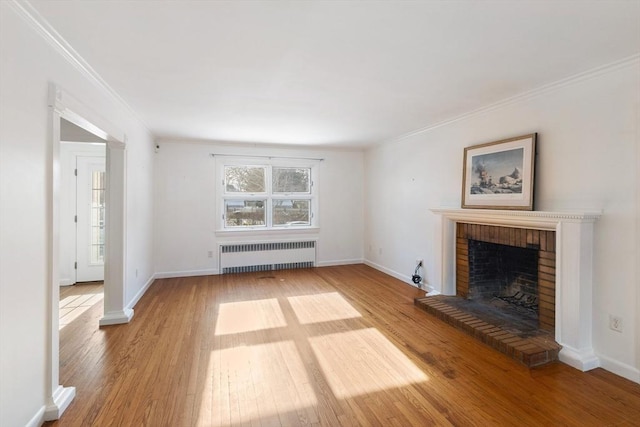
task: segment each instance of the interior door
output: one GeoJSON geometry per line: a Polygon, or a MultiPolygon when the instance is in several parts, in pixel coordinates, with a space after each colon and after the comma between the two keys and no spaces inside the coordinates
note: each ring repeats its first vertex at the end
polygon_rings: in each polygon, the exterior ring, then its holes
{"type": "Polygon", "coordinates": [[[79,156],[76,159],[77,178],[76,193],[76,236],[77,240],[76,249],[76,282],[103,281],[104,275],[105,197],[105,157],[79,156]]]}

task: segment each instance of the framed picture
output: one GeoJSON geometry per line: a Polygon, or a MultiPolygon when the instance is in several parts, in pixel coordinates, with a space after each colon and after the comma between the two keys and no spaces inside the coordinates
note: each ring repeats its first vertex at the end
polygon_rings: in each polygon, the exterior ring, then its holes
{"type": "Polygon", "coordinates": [[[533,196],[536,144],[536,133],[464,148],[462,200],[462,208],[491,209],[533,210],[533,196]]]}

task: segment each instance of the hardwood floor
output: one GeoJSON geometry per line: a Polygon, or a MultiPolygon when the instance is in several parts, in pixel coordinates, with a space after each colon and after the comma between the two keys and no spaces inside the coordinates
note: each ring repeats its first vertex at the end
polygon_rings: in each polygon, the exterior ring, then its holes
{"type": "Polygon", "coordinates": [[[61,331],[61,383],[77,387],[77,397],[59,421],[46,424],[50,426],[295,426],[299,425],[446,426],[500,425],[633,426],[640,420],[640,386],[600,369],[584,373],[559,363],[531,370],[413,306],[413,299],[423,294],[410,286],[363,265],[311,269],[157,280],[138,304],[131,324],[97,328],[103,304],[97,303],[61,331]]]}
{"type": "Polygon", "coordinates": [[[92,307],[97,303],[103,301],[104,291],[104,282],[85,282],[83,283],[78,283],[72,286],[66,286],[60,287],[59,322],[60,329],[71,323],[77,318],[92,307]]]}

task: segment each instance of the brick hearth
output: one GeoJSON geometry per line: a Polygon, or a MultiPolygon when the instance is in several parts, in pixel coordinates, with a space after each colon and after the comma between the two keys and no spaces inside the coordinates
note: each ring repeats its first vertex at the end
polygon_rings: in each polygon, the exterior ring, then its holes
{"type": "Polygon", "coordinates": [[[480,317],[454,307],[450,300],[457,297],[439,295],[414,299],[415,305],[420,308],[472,336],[495,349],[529,367],[540,366],[558,360],[558,356],[561,346],[554,340],[552,335],[543,331],[533,334],[529,333],[517,334],[505,327],[496,325],[484,320],[480,317]]]}
{"type": "MultiPolygon", "coordinates": [[[[555,321],[555,231],[551,231],[466,223],[456,223],[456,254],[455,258],[456,276],[456,296],[433,296],[415,299],[415,304],[419,307],[471,335],[497,350],[529,367],[539,366],[557,360],[561,346],[554,340],[555,321]],[[505,319],[489,314],[490,310],[478,309],[476,304],[468,300],[470,292],[470,257],[469,248],[470,242],[484,242],[492,244],[537,250],[537,282],[536,286],[539,305],[537,312],[537,327],[521,329],[517,324],[519,315],[507,315],[505,319]]],[[[482,265],[479,269],[492,268],[482,265]]]]}

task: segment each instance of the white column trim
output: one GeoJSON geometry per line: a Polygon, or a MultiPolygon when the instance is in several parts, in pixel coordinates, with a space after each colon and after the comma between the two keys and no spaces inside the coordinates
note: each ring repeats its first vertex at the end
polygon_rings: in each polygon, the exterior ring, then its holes
{"type": "Polygon", "coordinates": [[[105,284],[109,283],[110,287],[105,286],[104,305],[104,314],[99,322],[100,326],[128,323],[134,315],[133,309],[126,307],[126,280],[125,276],[126,268],[126,183],[125,179],[126,171],[126,144],[121,141],[114,141],[110,140],[107,144],[106,166],[107,172],[107,189],[105,202],[106,206],[105,219],[107,231],[105,237],[105,284]]]}
{"type": "Polygon", "coordinates": [[[107,141],[107,160],[111,152],[111,157],[117,159],[112,168],[107,163],[107,177],[115,182],[106,191],[107,200],[111,200],[111,207],[107,206],[107,219],[112,209],[111,217],[116,218],[107,229],[107,237],[115,248],[107,246],[107,251],[119,251],[119,256],[112,256],[105,264],[105,301],[109,295],[116,295],[121,302],[119,308],[112,311],[123,314],[120,318],[123,322],[131,319],[134,310],[126,309],[124,302],[125,287],[124,272],[126,232],[125,227],[125,186],[126,166],[125,159],[126,135],[52,82],[49,86],[48,100],[49,114],[48,174],[51,184],[47,193],[47,312],[48,322],[46,344],[45,410],[43,417],[46,421],[59,418],[74,398],[76,392],[74,387],[63,387],[59,382],[59,262],[60,240],[59,236],[60,163],[60,119],[64,118],[89,131],[100,136],[104,136],[107,141]],[[111,277],[117,280],[107,279],[107,271],[111,277]]]}
{"type": "Polygon", "coordinates": [[[52,403],[46,406],[43,418],[45,422],[59,419],[62,414],[67,408],[76,396],[76,391],[75,387],[64,387],[60,386],[53,392],[52,399],[52,403]]]}

